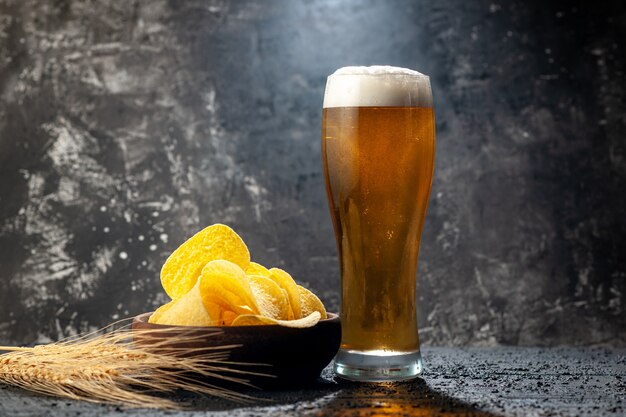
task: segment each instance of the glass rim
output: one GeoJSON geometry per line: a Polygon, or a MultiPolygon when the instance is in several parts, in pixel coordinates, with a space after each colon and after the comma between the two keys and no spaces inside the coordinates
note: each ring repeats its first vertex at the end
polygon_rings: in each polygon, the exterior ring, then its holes
{"type": "Polygon", "coordinates": [[[368,74],[365,73],[361,74],[331,74],[327,76],[327,78],[336,77],[364,77],[362,76],[369,77],[397,77],[420,78],[430,78],[430,76],[425,74],[416,74],[388,73],[368,74]]]}

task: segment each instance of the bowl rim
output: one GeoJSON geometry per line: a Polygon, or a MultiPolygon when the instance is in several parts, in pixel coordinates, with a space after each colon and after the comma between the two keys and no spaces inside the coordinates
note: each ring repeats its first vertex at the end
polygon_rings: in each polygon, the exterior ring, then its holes
{"type": "Polygon", "coordinates": [[[277,324],[257,325],[235,326],[196,326],[174,325],[151,323],[148,322],[149,318],[154,312],[154,311],[141,313],[133,317],[132,324],[139,324],[151,326],[155,329],[168,329],[177,328],[183,330],[205,330],[217,331],[227,329],[239,329],[246,330],[264,328],[282,329],[301,330],[311,329],[323,323],[340,323],[340,317],[339,313],[327,312],[327,318],[318,321],[314,326],[302,328],[281,326],[277,324]]]}

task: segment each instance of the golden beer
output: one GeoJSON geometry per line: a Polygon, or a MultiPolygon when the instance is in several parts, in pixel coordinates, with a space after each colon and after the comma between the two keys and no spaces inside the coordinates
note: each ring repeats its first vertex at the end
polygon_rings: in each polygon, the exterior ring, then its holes
{"type": "MultiPolygon", "coordinates": [[[[435,142],[434,116],[428,78],[405,70],[384,67],[372,73],[340,74],[329,77],[322,120],[322,152],[327,194],[338,247],[341,271],[342,303],[342,347],[336,359],[335,369],[340,376],[360,380],[383,380],[412,378],[421,371],[416,311],[416,273],[420,239],[432,182],[435,142]],[[333,89],[358,95],[353,99],[332,97],[333,89]],[[335,79],[352,76],[351,80],[335,79]]],[[[373,71],[369,69],[349,69],[353,72],[373,71]]]]}

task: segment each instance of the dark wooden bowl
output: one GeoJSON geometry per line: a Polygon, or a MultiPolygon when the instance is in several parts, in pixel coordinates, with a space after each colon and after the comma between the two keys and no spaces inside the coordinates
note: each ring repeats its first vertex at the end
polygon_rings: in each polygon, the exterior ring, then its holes
{"type": "Polygon", "coordinates": [[[177,341],[176,348],[193,349],[188,356],[202,356],[202,349],[206,348],[208,352],[215,352],[208,349],[213,347],[229,345],[241,345],[230,350],[228,361],[250,364],[265,364],[265,366],[255,365],[228,365],[230,368],[270,374],[274,377],[245,375],[245,378],[255,385],[261,387],[282,386],[307,383],[317,378],[322,370],[328,365],[338,351],[341,337],[341,324],[337,314],[328,313],[328,318],[320,321],[313,327],[300,329],[283,327],[278,325],[250,326],[223,326],[201,327],[161,325],[148,322],[151,312],[134,317],[132,325],[132,330],[150,330],[148,338],[142,331],[141,337],[135,337],[136,343],[149,344],[158,341],[161,350],[168,345],[162,342],[178,334],[184,334],[190,341],[182,343],[177,341]]]}

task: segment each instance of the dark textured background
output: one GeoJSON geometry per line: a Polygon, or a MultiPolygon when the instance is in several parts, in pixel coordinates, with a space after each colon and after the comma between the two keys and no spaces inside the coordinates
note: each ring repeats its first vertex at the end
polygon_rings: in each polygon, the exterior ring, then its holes
{"type": "Polygon", "coordinates": [[[625,69],[626,9],[620,2],[552,3],[544,1],[169,1],[0,1],[0,343],[26,343],[55,339],[152,308],[165,300],[157,275],[164,258],[186,237],[207,224],[221,222],[232,225],[248,243],[255,261],[284,268],[320,294],[331,310],[338,308],[338,261],[325,199],[320,162],[320,116],[325,76],[344,64],[385,64],[413,67],[432,76],[437,118],[437,156],[435,180],[424,231],[419,272],[419,318],[424,343],[450,345],[518,344],[523,345],[582,344],[626,345],[624,304],[626,288],[626,82],[625,69]]]}

